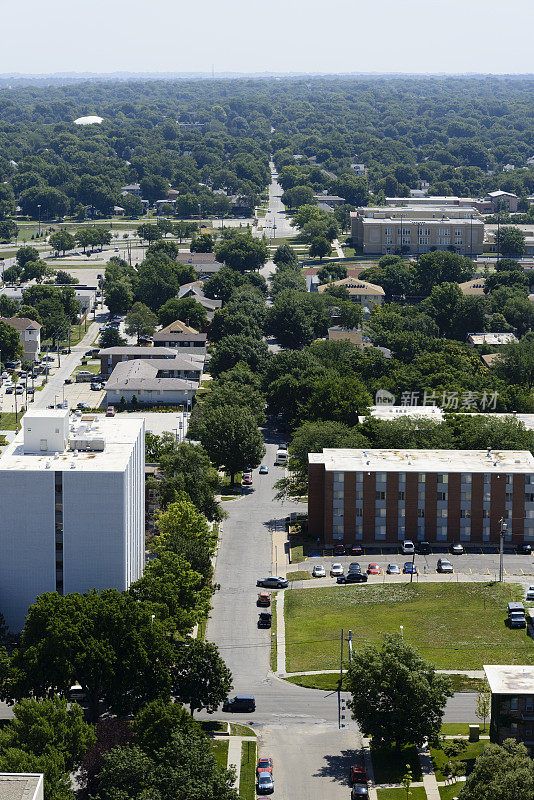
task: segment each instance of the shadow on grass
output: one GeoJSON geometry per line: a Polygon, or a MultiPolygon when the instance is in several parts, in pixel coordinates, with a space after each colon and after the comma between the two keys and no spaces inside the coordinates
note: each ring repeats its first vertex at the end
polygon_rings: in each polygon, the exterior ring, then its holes
{"type": "Polygon", "coordinates": [[[408,765],[410,765],[412,771],[413,781],[418,781],[422,780],[422,774],[417,750],[414,745],[405,746],[398,751],[393,748],[383,747],[374,747],[371,744],[371,756],[373,765],[375,780],[376,784],[387,783],[400,783],[408,765]]]}

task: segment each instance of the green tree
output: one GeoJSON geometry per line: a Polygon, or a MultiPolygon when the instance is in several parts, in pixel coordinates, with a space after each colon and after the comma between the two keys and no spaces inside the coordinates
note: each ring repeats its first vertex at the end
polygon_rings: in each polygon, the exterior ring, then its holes
{"type": "Polygon", "coordinates": [[[141,239],[149,242],[149,244],[158,240],[163,237],[163,232],[157,225],[149,223],[143,223],[137,228],[136,233],[141,239]]]}
{"type": "Polygon", "coordinates": [[[29,261],[31,262],[26,262],[22,276],[22,281],[29,281],[34,280],[38,283],[41,283],[44,278],[53,274],[53,270],[50,269],[44,261],[29,261]]]}
{"type": "Polygon", "coordinates": [[[4,361],[15,360],[21,357],[23,353],[23,348],[19,338],[18,332],[12,327],[4,321],[0,320],[0,348],[1,356],[4,361]]]}
{"type": "Polygon", "coordinates": [[[168,505],[166,509],[158,513],[156,520],[156,526],[158,530],[158,536],[155,541],[155,547],[158,552],[166,549],[174,550],[172,542],[175,537],[195,539],[206,538],[210,535],[209,525],[205,517],[186,496],[180,495],[176,501],[168,505]]]}
{"type": "Polygon", "coordinates": [[[207,317],[207,312],[199,302],[193,298],[183,297],[185,298],[172,298],[163,304],[158,311],[158,319],[160,324],[165,327],[175,321],[180,320],[197,330],[205,330],[208,322],[207,317]]]}
{"type": "Polygon", "coordinates": [[[24,267],[27,262],[32,262],[39,261],[39,251],[35,248],[31,246],[26,245],[19,248],[16,253],[16,258],[17,262],[20,267],[24,267]]]}
{"type": "Polygon", "coordinates": [[[248,466],[252,468],[259,466],[265,453],[265,448],[262,435],[257,426],[256,420],[252,412],[247,409],[220,406],[215,408],[205,410],[198,425],[191,423],[190,428],[190,436],[198,438],[216,467],[224,467],[229,474],[233,484],[236,472],[248,466]]]}
{"type": "Polygon", "coordinates": [[[498,797],[504,800],[531,800],[534,793],[534,763],[530,757],[525,746],[511,739],[507,739],[500,745],[488,743],[479,757],[475,761],[473,769],[467,778],[464,786],[459,794],[460,800],[487,800],[492,797],[498,797]]]}
{"type": "Polygon", "coordinates": [[[288,244],[285,243],[278,246],[273,256],[273,260],[277,267],[286,266],[297,266],[298,262],[298,257],[295,250],[288,244]]]}
{"type": "Polygon", "coordinates": [[[40,701],[33,698],[25,698],[16,703],[13,708],[13,718],[0,731],[0,753],[4,753],[13,747],[38,756],[53,752],[61,757],[65,772],[69,773],[79,766],[85,753],[93,744],[96,738],[92,727],[84,721],[81,706],[56,696],[40,701]]]}
{"type": "Polygon", "coordinates": [[[19,645],[12,659],[13,668],[11,678],[4,690],[4,696],[19,699],[31,695],[42,699],[57,694],[66,696],[73,683],[79,683],[86,694],[91,720],[98,717],[101,701],[116,714],[131,713],[150,700],[160,697],[170,699],[169,668],[174,659],[173,646],[158,620],[152,620],[149,611],[127,594],[105,589],[101,594],[93,591],[85,595],[48,593],[41,595],[29,609],[19,645]]]}
{"type": "Polygon", "coordinates": [[[347,704],[364,735],[371,736],[376,745],[395,746],[398,750],[407,743],[421,745],[426,739],[433,740],[439,733],[446,700],[453,695],[448,678],[437,674],[433,666],[422,659],[414,648],[404,642],[397,636],[385,636],[381,648],[366,647],[358,651],[348,668],[346,681],[351,697],[347,704]]]}
{"type": "Polygon", "coordinates": [[[165,506],[174,499],[177,493],[185,492],[200,512],[205,515],[208,519],[220,521],[223,515],[220,504],[216,502],[215,495],[220,493],[220,482],[216,471],[211,465],[208,455],[200,445],[187,442],[177,443],[174,437],[167,445],[158,458],[164,477],[158,487],[160,499],[165,506]]]}
{"type": "Polygon", "coordinates": [[[157,322],[157,317],[147,306],[140,302],[135,302],[126,316],[125,324],[126,333],[131,336],[136,336],[138,344],[141,336],[152,336],[156,328],[157,322]]]}
{"type": "Polygon", "coordinates": [[[75,238],[67,230],[61,230],[56,232],[49,237],[49,244],[57,253],[62,252],[64,256],[66,251],[74,249],[76,242],[75,238]]]}
{"type": "MultiPolygon", "coordinates": [[[[20,318],[27,318],[32,320],[42,325],[42,321],[38,312],[34,307],[29,305],[23,304],[17,309],[16,316],[20,318]]],[[[7,316],[6,314],[2,316],[7,316]]]]}
{"type": "Polygon", "coordinates": [[[268,311],[265,327],[266,332],[274,336],[280,345],[285,348],[299,349],[311,343],[315,337],[313,326],[306,304],[306,300],[301,300],[300,293],[293,291],[284,291],[275,297],[273,305],[268,311]]]}
{"type": "Polygon", "coordinates": [[[283,192],[281,199],[283,204],[291,210],[298,209],[302,206],[308,205],[314,203],[314,191],[310,187],[302,185],[303,186],[295,186],[283,192]]]}
{"type": "Polygon", "coordinates": [[[213,643],[205,642],[199,639],[189,639],[178,648],[176,661],[172,673],[173,694],[185,705],[189,706],[192,716],[195,710],[205,709],[210,713],[216,711],[219,705],[227,699],[229,693],[233,687],[232,674],[220,655],[217,647],[213,643]]]}
{"type": "Polygon", "coordinates": [[[326,283],[333,281],[341,280],[347,278],[347,269],[343,264],[332,262],[319,269],[317,275],[322,283],[326,283]]]}
{"type": "Polygon", "coordinates": [[[111,314],[122,314],[127,312],[131,307],[133,303],[133,293],[129,284],[124,281],[120,281],[116,283],[105,284],[104,293],[105,302],[108,309],[111,314]]]}
{"type": "Polygon", "coordinates": [[[510,383],[525,386],[530,390],[534,385],[534,335],[528,333],[521,341],[504,346],[497,359],[494,366],[496,374],[504,380],[510,383]]]}
{"type": "Polygon", "coordinates": [[[165,747],[175,734],[201,730],[199,724],[193,720],[190,714],[178,703],[168,703],[158,700],[149,703],[141,709],[132,722],[132,726],[136,740],[145,753],[152,754],[157,753],[161,748],[165,747]]]}
{"type": "Polygon", "coordinates": [[[171,634],[185,635],[191,633],[195,624],[207,617],[210,607],[211,588],[204,585],[202,575],[191,569],[189,563],[182,557],[171,551],[161,551],[158,558],[152,559],[147,563],[143,577],[134,583],[129,590],[133,598],[153,610],[171,634]]]}
{"type": "Polygon", "coordinates": [[[319,257],[322,262],[323,257],[328,256],[331,252],[332,248],[329,242],[326,238],[322,237],[315,237],[311,242],[309,249],[309,254],[312,258],[319,257]]]}
{"type": "Polygon", "coordinates": [[[100,347],[104,349],[112,347],[120,347],[126,345],[126,340],[116,328],[109,327],[100,333],[99,343],[100,347]]]}
{"type": "Polygon", "coordinates": [[[10,242],[12,238],[18,238],[18,226],[11,220],[8,220],[0,222],[0,241],[6,242],[10,242]]]}
{"type": "MultiPolygon", "coordinates": [[[[158,217],[157,225],[162,232],[164,236],[174,231],[174,224],[171,220],[164,217],[158,217]]],[[[172,214],[172,206],[170,206],[171,212],[172,214]]],[[[159,213],[164,213],[163,211],[159,213]]]]}
{"type": "Polygon", "coordinates": [[[249,270],[257,270],[265,264],[269,256],[267,245],[261,240],[253,238],[250,233],[237,233],[219,243],[215,250],[215,255],[217,260],[238,271],[243,273],[249,270]]]}
{"type": "Polygon", "coordinates": [[[124,210],[125,216],[137,217],[143,214],[144,210],[144,206],[141,199],[134,195],[127,193],[120,198],[119,204],[124,210]]]}
{"type": "Polygon", "coordinates": [[[252,370],[261,372],[269,356],[267,344],[262,340],[255,338],[248,338],[242,335],[230,335],[219,341],[211,358],[210,369],[212,376],[216,377],[227,370],[231,369],[241,362],[247,364],[252,370]]]}
{"type": "Polygon", "coordinates": [[[495,242],[498,252],[503,256],[511,259],[523,256],[525,249],[525,236],[521,228],[514,226],[501,226],[495,237],[495,242]]]}
{"type": "Polygon", "coordinates": [[[197,237],[192,239],[190,247],[190,252],[208,253],[213,252],[214,246],[214,241],[213,237],[209,234],[204,233],[197,237]]]}
{"type": "Polygon", "coordinates": [[[56,270],[56,284],[67,285],[75,285],[79,283],[79,279],[78,278],[63,270],[56,270]]]}
{"type": "Polygon", "coordinates": [[[479,720],[483,721],[483,729],[485,732],[486,726],[486,720],[489,718],[491,709],[491,692],[488,686],[477,693],[475,714],[479,720]]]}

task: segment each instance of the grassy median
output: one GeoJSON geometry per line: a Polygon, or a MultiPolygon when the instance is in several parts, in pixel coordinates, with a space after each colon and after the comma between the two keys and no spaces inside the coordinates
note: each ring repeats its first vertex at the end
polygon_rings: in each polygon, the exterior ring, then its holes
{"type": "Polygon", "coordinates": [[[341,629],[352,630],[353,646],[356,651],[366,644],[378,645],[384,633],[399,634],[402,625],[404,640],[418,648],[421,655],[442,669],[482,669],[483,663],[534,664],[534,647],[525,630],[511,630],[506,625],[506,606],[509,601],[521,599],[524,593],[518,584],[481,583],[450,583],[395,584],[299,589],[285,592],[286,666],[288,672],[334,669],[339,665],[341,629]]]}

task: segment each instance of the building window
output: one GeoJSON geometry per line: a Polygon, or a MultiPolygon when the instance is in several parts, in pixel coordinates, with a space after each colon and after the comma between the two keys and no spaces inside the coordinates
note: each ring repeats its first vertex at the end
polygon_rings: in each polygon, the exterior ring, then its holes
{"type": "Polygon", "coordinates": [[[342,472],[334,472],[334,476],[333,478],[334,484],[339,483],[344,483],[344,473],[342,472]]]}
{"type": "Polygon", "coordinates": [[[388,245],[392,245],[393,243],[393,237],[389,236],[386,236],[385,239],[385,244],[388,245]]]}
{"type": "Polygon", "coordinates": [[[392,228],[388,227],[386,227],[385,230],[385,235],[387,236],[391,236],[392,234],[392,228]]]}
{"type": "Polygon", "coordinates": [[[454,231],[454,235],[457,237],[462,237],[463,234],[463,230],[461,229],[455,229],[454,231]]]}
{"type": "Polygon", "coordinates": [[[419,236],[428,237],[430,236],[430,229],[428,228],[419,228],[418,233],[419,236]]]}
{"type": "Polygon", "coordinates": [[[419,237],[418,240],[418,244],[421,245],[429,245],[430,243],[430,238],[428,237],[419,237]]]}
{"type": "Polygon", "coordinates": [[[440,491],[438,492],[437,493],[437,500],[442,501],[446,501],[447,499],[447,493],[445,492],[440,491]]]}
{"type": "Polygon", "coordinates": [[[463,519],[470,519],[471,515],[471,514],[470,510],[465,509],[461,509],[460,512],[460,518],[463,519]]]}
{"type": "Polygon", "coordinates": [[[463,243],[463,238],[461,237],[455,237],[455,245],[461,246],[463,243]]]}
{"type": "Polygon", "coordinates": [[[405,492],[403,491],[399,491],[398,494],[398,499],[401,500],[405,500],[405,492]]]}
{"type": "Polygon", "coordinates": [[[450,230],[447,226],[446,228],[438,228],[438,236],[446,236],[450,235],[450,230]]]}
{"type": "Polygon", "coordinates": [[[506,492],[505,496],[505,500],[510,503],[513,499],[513,493],[511,492],[506,492]]]}
{"type": "Polygon", "coordinates": [[[425,514],[425,510],[421,508],[418,508],[417,514],[419,518],[424,518],[425,514]]]}
{"type": "Polygon", "coordinates": [[[511,697],[510,700],[510,710],[513,711],[517,711],[519,707],[519,704],[518,697],[511,697]]]}
{"type": "Polygon", "coordinates": [[[424,473],[419,473],[418,475],[418,479],[420,483],[425,483],[426,481],[426,474],[424,473]]]}
{"type": "Polygon", "coordinates": [[[375,498],[378,500],[385,500],[386,495],[385,491],[376,491],[375,494],[375,498]]]}
{"type": "Polygon", "coordinates": [[[448,510],[446,509],[438,509],[437,512],[437,516],[441,518],[447,518],[448,514],[448,510]]]}
{"type": "Polygon", "coordinates": [[[356,508],[356,517],[363,517],[363,508],[356,508]]]}
{"type": "Polygon", "coordinates": [[[450,243],[450,237],[446,236],[438,236],[438,242],[437,240],[438,245],[449,245],[450,243]]]}

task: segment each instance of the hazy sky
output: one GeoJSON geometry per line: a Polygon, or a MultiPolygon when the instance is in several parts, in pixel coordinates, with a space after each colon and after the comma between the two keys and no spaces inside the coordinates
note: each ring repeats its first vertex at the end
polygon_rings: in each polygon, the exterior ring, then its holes
{"type": "Polygon", "coordinates": [[[60,71],[110,72],[115,71],[210,71],[213,63],[215,71],[273,72],[534,72],[533,44],[534,0],[307,0],[187,0],[73,0],[22,0],[18,2],[3,1],[1,21],[0,72],[45,73],[60,71]]]}

